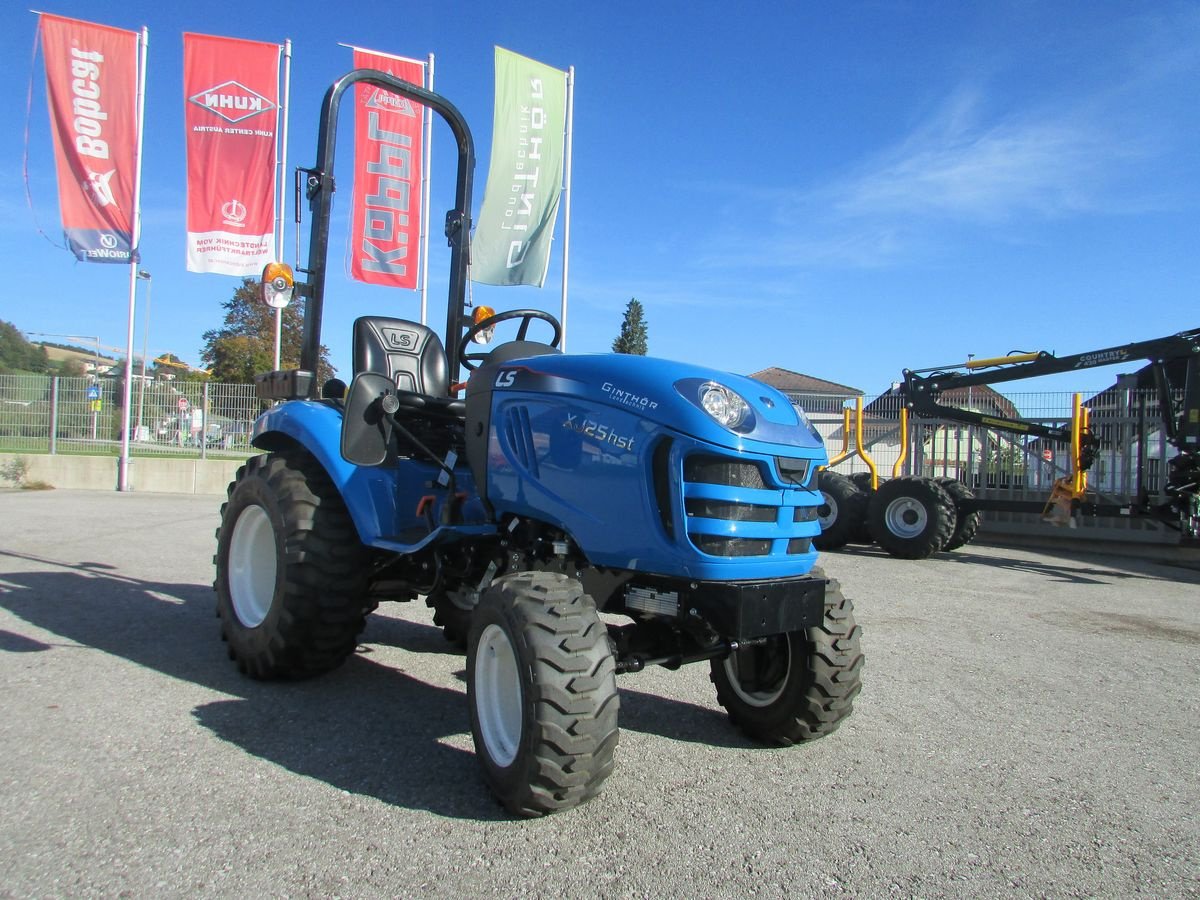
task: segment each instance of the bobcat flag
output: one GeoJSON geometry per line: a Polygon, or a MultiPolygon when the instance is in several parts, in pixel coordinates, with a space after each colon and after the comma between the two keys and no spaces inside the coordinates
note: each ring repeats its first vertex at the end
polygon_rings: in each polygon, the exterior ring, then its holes
{"type": "Polygon", "coordinates": [[[273,255],[280,50],[280,45],[197,34],[184,34],[184,83],[188,194],[187,225],[187,270],[238,276],[258,275],[273,255]]]}
{"type": "MultiPolygon", "coordinates": [[[[424,107],[375,85],[360,84],[355,87],[355,153],[350,246],[350,273],[354,279],[374,284],[412,289],[417,287],[421,223],[422,130],[424,107]]],[[[354,48],[354,67],[383,71],[417,86],[423,86],[425,69],[421,62],[354,48]]]]}
{"type": "Polygon", "coordinates": [[[137,131],[138,35],[132,32],[42,13],[40,25],[59,190],[60,213],[67,246],[80,262],[127,263],[137,260],[134,203],[139,142],[137,131]]]}
{"type": "Polygon", "coordinates": [[[495,51],[495,99],[492,150],[484,199],[472,244],[472,281],[496,285],[543,285],[548,267],[553,234],[562,188],[564,133],[566,109],[566,73],[498,47],[495,51]]]}

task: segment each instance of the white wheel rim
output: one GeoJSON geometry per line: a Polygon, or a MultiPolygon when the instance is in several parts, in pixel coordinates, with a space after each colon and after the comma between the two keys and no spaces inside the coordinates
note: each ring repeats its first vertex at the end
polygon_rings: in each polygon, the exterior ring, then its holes
{"type": "Polygon", "coordinates": [[[919,536],[926,530],[928,523],[928,517],[925,507],[913,498],[905,497],[893,501],[886,509],[884,518],[887,529],[892,534],[902,538],[914,538],[919,536]]]}
{"type": "Polygon", "coordinates": [[[480,735],[491,759],[499,767],[509,766],[516,757],[520,743],[523,717],[522,687],[516,653],[506,632],[499,625],[489,624],[480,636],[475,662],[474,695],[480,735]]]}
{"type": "Polygon", "coordinates": [[[260,505],[246,506],[238,517],[231,538],[228,557],[228,584],[234,612],[243,626],[253,628],[261,624],[268,615],[274,598],[277,569],[275,535],[269,516],[260,505]]]}
{"type": "Polygon", "coordinates": [[[766,648],[751,648],[746,651],[734,652],[723,661],[730,686],[739,699],[748,706],[759,708],[767,707],[779,700],[785,690],[790,673],[792,660],[791,653],[791,641],[784,635],[779,642],[787,659],[782,675],[775,684],[764,690],[748,691],[743,687],[739,675],[738,659],[742,652],[752,653],[763,652],[766,648]]]}
{"type": "Polygon", "coordinates": [[[837,519],[838,505],[836,500],[829,493],[821,492],[824,502],[818,511],[818,521],[823,530],[827,530],[837,519]],[[828,513],[824,515],[820,515],[820,509],[828,508],[828,513]]]}

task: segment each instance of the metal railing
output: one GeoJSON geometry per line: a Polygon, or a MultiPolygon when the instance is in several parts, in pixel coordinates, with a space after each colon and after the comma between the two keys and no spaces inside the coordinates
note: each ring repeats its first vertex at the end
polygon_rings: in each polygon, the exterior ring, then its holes
{"type": "MultiPolygon", "coordinates": [[[[54,454],[118,455],[121,441],[123,385],[121,379],[0,374],[0,452],[42,452],[54,454]]],[[[130,417],[130,448],[133,456],[238,457],[255,452],[249,444],[252,424],[265,405],[256,395],[254,385],[177,382],[145,379],[134,376],[130,417]]]]}

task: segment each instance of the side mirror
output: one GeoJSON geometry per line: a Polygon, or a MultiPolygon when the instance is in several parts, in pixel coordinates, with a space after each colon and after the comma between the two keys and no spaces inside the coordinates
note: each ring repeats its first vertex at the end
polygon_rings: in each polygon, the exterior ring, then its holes
{"type": "Polygon", "coordinates": [[[266,305],[274,309],[282,309],[288,306],[293,298],[295,290],[294,277],[291,267],[285,263],[277,262],[270,262],[264,268],[260,285],[261,298],[266,305]]]}
{"type": "Polygon", "coordinates": [[[341,455],[349,463],[361,466],[379,466],[388,461],[390,449],[391,430],[384,418],[384,404],[389,397],[392,412],[396,409],[396,386],[386,375],[364,371],[355,377],[346,396],[341,438],[341,455]]]}

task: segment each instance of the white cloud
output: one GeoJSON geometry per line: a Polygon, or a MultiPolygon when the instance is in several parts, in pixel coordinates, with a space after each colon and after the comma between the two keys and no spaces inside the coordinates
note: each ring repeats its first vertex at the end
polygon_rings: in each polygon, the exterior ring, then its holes
{"type": "Polygon", "coordinates": [[[1115,161],[1140,153],[1134,144],[1118,141],[1103,127],[1072,111],[1048,111],[1019,114],[988,123],[977,93],[961,91],[903,140],[874,158],[841,182],[820,193],[834,217],[854,219],[946,219],[987,224],[1026,214],[1050,217],[1097,208],[1115,161]]]}

